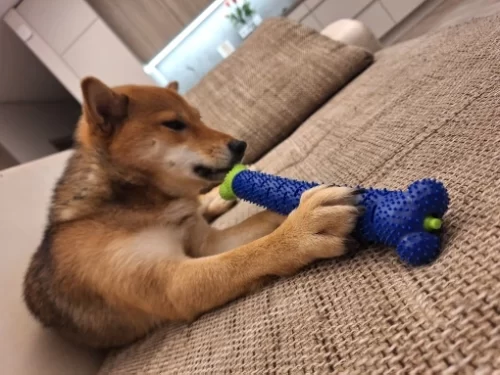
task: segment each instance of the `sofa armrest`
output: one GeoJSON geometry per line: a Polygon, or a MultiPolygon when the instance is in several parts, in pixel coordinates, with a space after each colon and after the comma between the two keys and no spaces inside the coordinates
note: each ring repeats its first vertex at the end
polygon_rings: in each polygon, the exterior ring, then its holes
{"type": "Polygon", "coordinates": [[[321,34],[326,36],[332,39],[346,44],[360,47],[372,53],[374,53],[382,48],[382,45],[370,29],[360,21],[349,19],[344,19],[333,22],[321,31],[321,34]]]}
{"type": "Polygon", "coordinates": [[[22,290],[23,278],[31,257],[40,242],[46,220],[53,187],[63,170],[71,152],[64,152],[6,170],[0,172],[0,237],[1,241],[0,274],[0,285],[2,285],[2,298],[0,312],[0,361],[2,368],[0,372],[4,374],[35,375],[69,374],[76,375],[96,375],[102,361],[102,356],[98,353],[75,346],[68,342],[49,330],[45,329],[31,316],[22,299],[22,290]]]}

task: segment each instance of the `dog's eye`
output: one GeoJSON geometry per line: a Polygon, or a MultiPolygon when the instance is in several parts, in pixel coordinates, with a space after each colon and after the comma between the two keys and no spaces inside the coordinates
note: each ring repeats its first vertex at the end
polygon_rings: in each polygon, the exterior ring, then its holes
{"type": "Polygon", "coordinates": [[[177,131],[181,131],[185,129],[186,127],[186,126],[183,122],[176,120],[172,120],[174,121],[166,121],[162,123],[162,125],[172,130],[177,131]]]}

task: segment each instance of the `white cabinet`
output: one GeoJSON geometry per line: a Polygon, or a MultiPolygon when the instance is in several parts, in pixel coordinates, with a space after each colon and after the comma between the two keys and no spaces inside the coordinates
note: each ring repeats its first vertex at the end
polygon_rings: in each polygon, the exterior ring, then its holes
{"type": "Polygon", "coordinates": [[[381,0],[382,5],[387,9],[393,19],[397,22],[401,21],[403,19],[419,6],[426,1],[424,0],[381,0]]]}
{"type": "Polygon", "coordinates": [[[98,19],[67,50],[63,55],[64,60],[74,71],[80,78],[92,75],[101,79],[111,86],[127,84],[140,84],[151,85],[153,83],[150,77],[144,73],[141,65],[126,47],[101,19],[98,19]]]}
{"type": "Polygon", "coordinates": [[[357,19],[369,27],[373,32],[377,38],[381,38],[406,17],[427,0],[305,0],[287,16],[317,30],[322,30],[331,23],[341,19],[357,19]]]}
{"type": "Polygon", "coordinates": [[[305,2],[304,2],[307,7],[312,10],[313,9],[320,3],[323,1],[321,0],[305,0],[305,2]]]}
{"type": "Polygon", "coordinates": [[[301,23],[314,29],[318,31],[321,31],[323,28],[321,24],[316,18],[314,15],[315,14],[309,14],[309,15],[302,19],[301,23]]]}
{"type": "Polygon", "coordinates": [[[301,4],[295,8],[288,16],[288,18],[298,21],[302,20],[309,12],[309,9],[305,4],[301,4]]]}
{"type": "Polygon", "coordinates": [[[17,10],[23,19],[48,43],[49,43],[56,53],[61,54],[68,48],[89,25],[97,19],[97,15],[85,1],[77,0],[25,0],[18,5],[17,10]]]}
{"type": "Polygon", "coordinates": [[[357,13],[361,12],[369,3],[370,5],[371,0],[326,0],[314,10],[313,13],[320,23],[326,26],[330,23],[340,19],[347,18],[354,18],[357,13]]]}
{"type": "Polygon", "coordinates": [[[373,2],[357,16],[357,19],[362,22],[371,29],[374,34],[377,38],[381,37],[389,31],[395,24],[394,20],[390,16],[387,12],[382,6],[379,2],[373,2]]]}
{"type": "Polygon", "coordinates": [[[31,28],[14,8],[5,15],[4,20],[27,46],[54,75],[64,86],[78,101],[82,101],[81,93],[78,76],[74,72],[55,51],[35,30],[31,28]]]}
{"type": "Polygon", "coordinates": [[[84,0],[24,0],[15,8],[10,10],[4,18],[5,22],[12,28],[23,41],[52,72],[74,97],[81,102],[81,95],[79,83],[82,78],[91,75],[95,76],[110,85],[137,84],[155,85],[153,79],[143,71],[142,65],[139,61],[84,0]]]}

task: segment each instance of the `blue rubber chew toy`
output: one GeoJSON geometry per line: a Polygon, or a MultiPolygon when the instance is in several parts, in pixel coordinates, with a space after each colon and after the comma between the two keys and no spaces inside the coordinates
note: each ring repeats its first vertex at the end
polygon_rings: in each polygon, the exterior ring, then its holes
{"type": "MultiPolygon", "coordinates": [[[[439,231],[442,225],[442,218],[448,208],[449,200],[447,190],[441,182],[431,179],[422,179],[411,184],[406,191],[369,188],[363,189],[360,205],[365,206],[365,213],[359,218],[354,235],[360,242],[380,244],[395,247],[401,260],[413,266],[417,266],[430,263],[438,257],[440,250],[439,231]]],[[[284,215],[288,214],[298,206],[303,192],[319,184],[318,183],[295,180],[248,170],[242,165],[236,165],[228,174],[220,188],[221,197],[227,200],[239,198],[284,215]]]]}

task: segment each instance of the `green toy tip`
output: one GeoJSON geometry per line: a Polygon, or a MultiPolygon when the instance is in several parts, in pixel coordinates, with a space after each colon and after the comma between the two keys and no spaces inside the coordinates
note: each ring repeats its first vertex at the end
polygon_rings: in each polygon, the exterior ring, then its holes
{"type": "Polygon", "coordinates": [[[233,190],[232,185],[233,181],[237,174],[247,169],[243,164],[236,164],[227,174],[223,182],[220,186],[219,191],[221,197],[225,200],[233,200],[237,198],[233,190]]]}
{"type": "Polygon", "coordinates": [[[438,230],[441,229],[442,225],[442,221],[441,219],[430,216],[429,216],[424,219],[424,229],[428,231],[438,230]]]}

